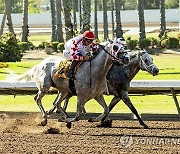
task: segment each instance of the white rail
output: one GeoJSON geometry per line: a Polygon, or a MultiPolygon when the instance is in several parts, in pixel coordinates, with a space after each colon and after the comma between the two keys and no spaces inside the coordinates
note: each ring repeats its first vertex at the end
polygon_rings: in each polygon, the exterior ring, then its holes
{"type": "MultiPolygon", "coordinates": [[[[178,112],[180,116],[180,109],[177,97],[176,96],[177,93],[180,93],[180,80],[132,80],[130,84],[130,88],[129,93],[158,93],[158,94],[166,92],[167,93],[172,93],[173,98],[178,112]]],[[[18,82],[15,84],[10,82],[4,81],[0,81],[0,94],[16,94],[17,92],[20,93],[25,94],[30,92],[33,93],[37,91],[36,85],[35,82],[31,81],[32,82],[18,82]]]]}
{"type": "MultiPolygon", "coordinates": [[[[132,80],[130,84],[130,92],[137,91],[145,91],[143,92],[150,91],[148,92],[153,91],[167,91],[171,89],[172,87],[175,91],[179,92],[180,90],[180,80],[132,80]]],[[[1,80],[0,83],[0,88],[1,92],[3,90],[21,90],[25,91],[32,90],[37,90],[36,85],[34,81],[22,82],[13,83],[1,80]]]]}

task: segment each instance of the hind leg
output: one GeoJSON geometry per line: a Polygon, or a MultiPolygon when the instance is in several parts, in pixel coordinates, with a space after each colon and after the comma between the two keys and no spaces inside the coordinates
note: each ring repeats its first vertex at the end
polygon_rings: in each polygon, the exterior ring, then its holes
{"type": "MultiPolygon", "coordinates": [[[[58,90],[58,93],[53,103],[53,107],[48,111],[47,112],[48,115],[52,114],[56,108],[58,103],[62,103],[60,102],[61,94],[58,90]]],[[[57,112],[60,113],[60,112],[61,111],[57,112]]]]}
{"type": "Polygon", "coordinates": [[[108,113],[104,115],[101,121],[104,121],[110,112],[114,107],[121,99],[122,98],[118,97],[114,96],[112,100],[111,101],[111,102],[108,107],[109,109],[108,113]]]}
{"type": "Polygon", "coordinates": [[[102,120],[103,117],[109,113],[109,111],[103,96],[102,94],[99,96],[94,98],[104,109],[104,113],[103,113],[99,116],[95,118],[89,119],[89,122],[97,122],[101,120],[102,120]]]}
{"type": "Polygon", "coordinates": [[[42,105],[42,102],[41,101],[45,94],[47,94],[47,91],[39,91],[34,98],[34,99],[36,102],[42,114],[43,118],[42,122],[41,120],[41,125],[44,126],[47,124],[47,114],[42,105]]]}

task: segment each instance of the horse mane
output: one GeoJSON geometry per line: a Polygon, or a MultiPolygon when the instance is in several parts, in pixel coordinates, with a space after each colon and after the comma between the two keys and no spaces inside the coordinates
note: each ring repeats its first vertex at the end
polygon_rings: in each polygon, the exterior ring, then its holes
{"type": "Polygon", "coordinates": [[[101,46],[99,46],[99,48],[97,49],[97,51],[95,51],[95,53],[94,52],[92,57],[91,60],[93,60],[102,51],[102,47],[106,49],[107,46],[109,45],[110,42],[108,41],[100,43],[101,46]],[[103,46],[101,47],[101,46],[103,46]]]}
{"type": "Polygon", "coordinates": [[[132,59],[138,56],[138,51],[132,51],[129,53],[130,59],[132,59]]]}
{"type": "Polygon", "coordinates": [[[130,59],[132,59],[136,57],[139,57],[142,53],[146,53],[146,51],[144,50],[136,50],[132,51],[129,53],[130,57],[130,59]]]}

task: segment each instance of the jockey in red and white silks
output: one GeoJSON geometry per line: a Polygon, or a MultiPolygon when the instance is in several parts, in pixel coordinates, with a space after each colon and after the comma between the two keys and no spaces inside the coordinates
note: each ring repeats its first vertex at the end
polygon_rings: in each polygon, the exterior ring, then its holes
{"type": "Polygon", "coordinates": [[[65,43],[65,50],[63,52],[64,57],[69,60],[73,60],[72,61],[70,68],[66,74],[67,77],[71,79],[75,76],[73,76],[74,69],[78,62],[81,61],[89,60],[90,58],[90,53],[89,55],[90,49],[93,53],[94,52],[98,49],[98,45],[94,44],[93,41],[95,38],[94,34],[93,32],[88,30],[83,33],[83,36],[82,34],[78,36],[71,39],[65,43]]]}
{"type": "Polygon", "coordinates": [[[92,52],[94,52],[98,49],[98,45],[94,43],[93,44],[94,37],[93,33],[89,32],[91,31],[87,31],[83,34],[81,34],[69,40],[65,43],[65,50],[63,52],[64,57],[69,60],[79,61],[88,60],[84,57],[90,52],[88,52],[88,48],[91,49],[92,52]]]}

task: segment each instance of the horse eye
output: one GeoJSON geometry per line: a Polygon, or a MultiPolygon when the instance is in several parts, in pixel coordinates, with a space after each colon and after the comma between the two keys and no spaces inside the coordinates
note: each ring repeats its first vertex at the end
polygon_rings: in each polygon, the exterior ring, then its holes
{"type": "Polygon", "coordinates": [[[148,61],[147,59],[144,60],[146,64],[148,61]]]}
{"type": "Polygon", "coordinates": [[[117,45],[114,45],[113,48],[113,50],[117,51],[119,48],[117,45]]]}

